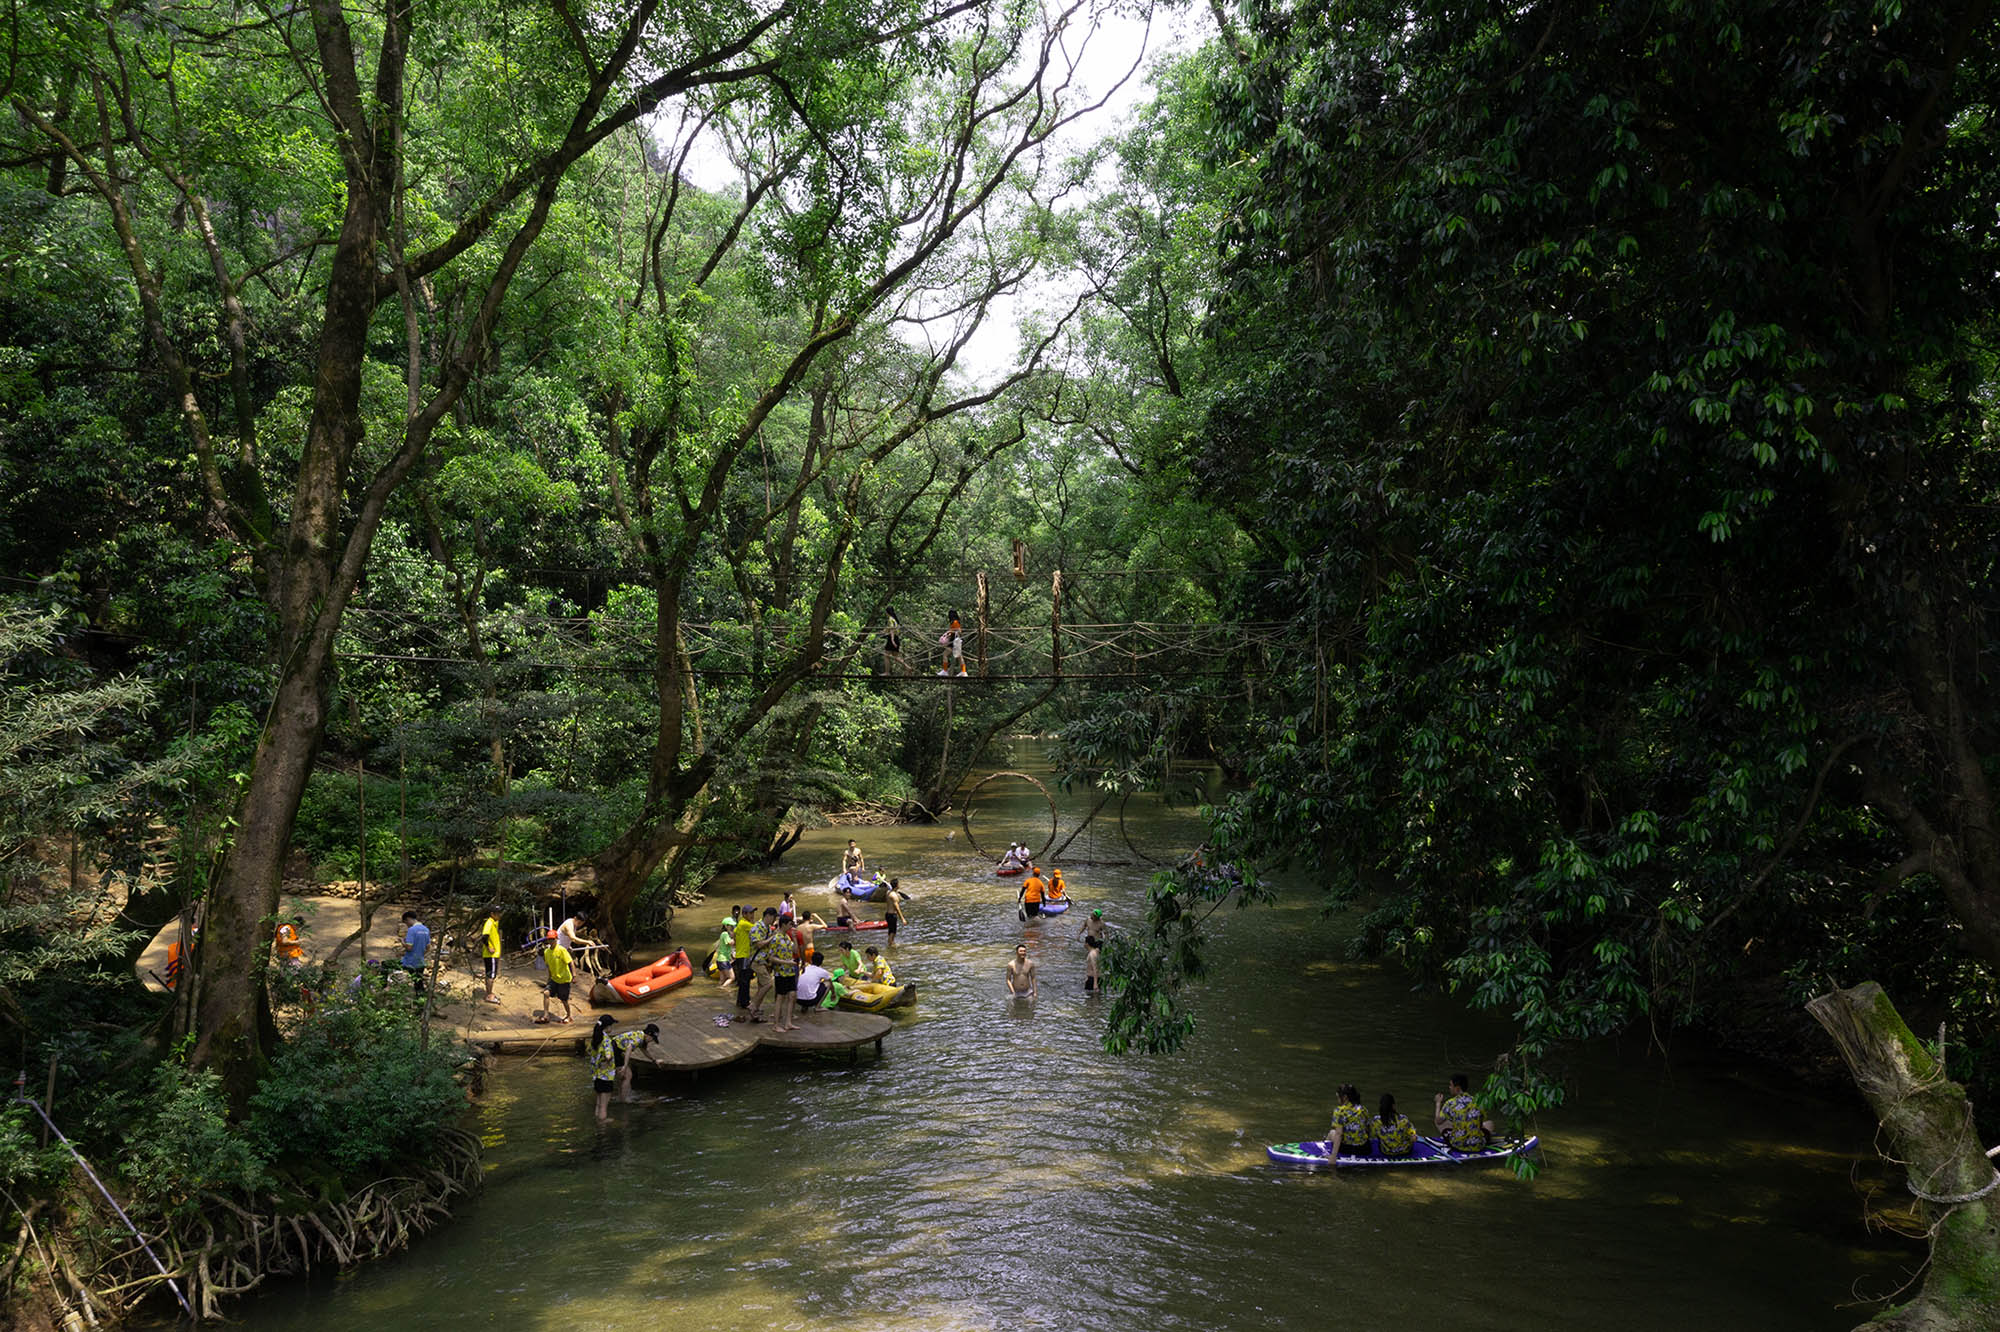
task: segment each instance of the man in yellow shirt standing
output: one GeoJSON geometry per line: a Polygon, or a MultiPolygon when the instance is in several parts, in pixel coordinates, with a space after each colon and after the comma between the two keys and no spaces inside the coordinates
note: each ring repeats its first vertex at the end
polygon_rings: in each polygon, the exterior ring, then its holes
{"type": "Polygon", "coordinates": [[[559,1022],[565,1024],[571,1023],[570,992],[575,970],[571,955],[558,939],[545,950],[544,958],[549,973],[544,1010],[538,1016],[539,1022],[559,1022]],[[563,1005],[563,1017],[554,1018],[553,1008],[557,1000],[563,1005]]]}
{"type": "Polygon", "coordinates": [[[500,1001],[494,993],[502,955],[502,943],[499,919],[499,907],[490,905],[486,910],[480,929],[481,939],[481,955],[484,974],[485,990],[484,1001],[497,1006],[500,1001]]]}

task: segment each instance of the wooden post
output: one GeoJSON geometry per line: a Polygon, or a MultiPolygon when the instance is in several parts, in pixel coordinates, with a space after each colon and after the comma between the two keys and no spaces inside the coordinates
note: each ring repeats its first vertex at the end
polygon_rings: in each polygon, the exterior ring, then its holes
{"type": "Polygon", "coordinates": [[[367,889],[367,830],[365,796],[365,760],[357,760],[357,804],[359,829],[358,840],[359,862],[359,898],[365,898],[367,889]]]}
{"type": "MultiPolygon", "coordinates": [[[[50,1058],[43,1108],[44,1115],[52,1115],[54,1100],[59,1056],[53,1054],[50,1058]]],[[[46,1147],[49,1141],[48,1120],[44,1119],[40,1145],[46,1147]]]]}
{"type": "Polygon", "coordinates": [[[1061,643],[1061,616],[1063,585],[1063,576],[1060,568],[1052,572],[1051,630],[1052,642],[1051,674],[1055,677],[1061,677],[1062,654],[1061,643]]]}
{"type": "Polygon", "coordinates": [[[976,638],[976,652],[980,675],[985,676],[987,672],[987,637],[989,613],[989,585],[986,571],[980,570],[976,576],[976,609],[977,615],[976,638]]]}

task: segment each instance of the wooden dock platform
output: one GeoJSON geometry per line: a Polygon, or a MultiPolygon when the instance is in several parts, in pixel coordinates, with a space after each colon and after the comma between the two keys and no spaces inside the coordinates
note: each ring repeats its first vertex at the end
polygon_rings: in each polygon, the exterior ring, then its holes
{"type": "Polygon", "coordinates": [[[890,1019],[877,1014],[814,1010],[788,1032],[773,1032],[768,1025],[756,1028],[764,1034],[759,1048],[789,1051],[824,1051],[853,1050],[873,1042],[879,1055],[883,1038],[894,1028],[890,1019]]]}
{"type": "MultiPolygon", "coordinates": [[[[712,994],[690,993],[672,996],[672,1003],[632,1008],[616,1014],[615,1034],[656,1023],[661,1031],[653,1054],[664,1071],[693,1073],[734,1062],[755,1050],[767,1028],[764,1024],[734,1023],[716,1026],[715,1016],[732,1012],[728,1000],[712,994]]],[[[567,1053],[582,1052],[596,1018],[580,1016],[574,1024],[496,1027],[460,1033],[467,1042],[501,1054],[567,1053]]],[[[652,1071],[643,1060],[637,1070],[652,1071]]]]}

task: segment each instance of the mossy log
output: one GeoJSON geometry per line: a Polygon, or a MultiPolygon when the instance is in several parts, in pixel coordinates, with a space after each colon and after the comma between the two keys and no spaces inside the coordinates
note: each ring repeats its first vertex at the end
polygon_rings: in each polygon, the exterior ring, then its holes
{"type": "Polygon", "coordinates": [[[1851,989],[1834,991],[1811,1000],[1807,1010],[1834,1037],[1855,1081],[1883,1126],[1889,1157],[1907,1169],[1910,1191],[1921,1199],[1929,1221],[1930,1259],[1917,1298],[1876,1318],[1866,1327],[1904,1332],[1987,1332],[2000,1327],[2000,1178],[1977,1137],[1972,1107],[1962,1087],[1949,1080],[1939,1059],[1911,1032],[1879,985],[1868,981],[1851,989]]]}

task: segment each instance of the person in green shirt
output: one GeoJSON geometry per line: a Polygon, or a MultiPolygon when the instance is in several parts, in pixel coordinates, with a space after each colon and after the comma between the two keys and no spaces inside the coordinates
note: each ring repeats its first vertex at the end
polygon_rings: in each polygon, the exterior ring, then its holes
{"type": "Polygon", "coordinates": [[[544,1009],[537,1017],[538,1022],[559,1022],[565,1024],[571,1023],[570,993],[574,974],[573,960],[567,949],[558,941],[551,944],[542,956],[550,976],[545,988],[546,998],[544,1009]],[[559,1019],[554,1016],[553,1009],[557,1000],[563,1005],[563,1016],[559,1019]]]}
{"type": "Polygon", "coordinates": [[[499,972],[502,953],[502,942],[498,906],[489,906],[486,910],[480,927],[481,951],[485,988],[484,1001],[490,1004],[498,1005],[500,1001],[494,991],[499,972]]]}
{"type": "Polygon", "coordinates": [[[719,982],[726,985],[734,983],[735,934],[740,907],[732,907],[731,913],[722,923],[713,952],[713,962],[719,982]]]}

